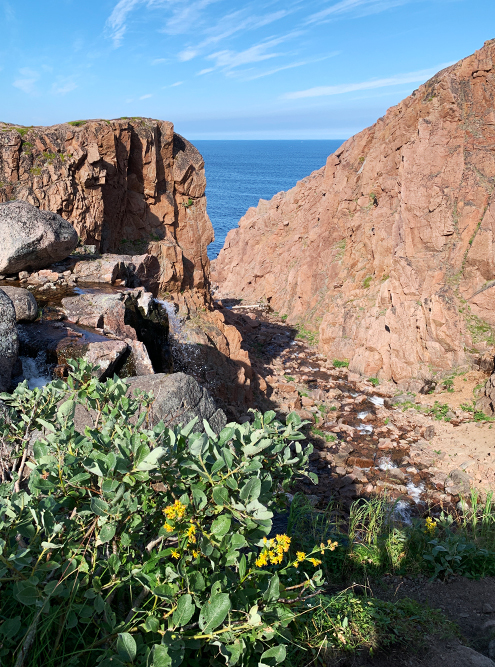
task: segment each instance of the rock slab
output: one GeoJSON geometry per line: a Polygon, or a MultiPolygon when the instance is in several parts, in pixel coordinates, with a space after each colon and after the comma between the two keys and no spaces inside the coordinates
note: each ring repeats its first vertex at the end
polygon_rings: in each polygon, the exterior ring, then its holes
{"type": "Polygon", "coordinates": [[[4,293],[10,298],[15,308],[16,318],[17,322],[24,322],[33,321],[37,318],[38,308],[37,303],[35,298],[29,290],[17,287],[4,285],[1,288],[4,293]]]}
{"type": "Polygon", "coordinates": [[[10,391],[11,378],[13,367],[17,360],[19,346],[16,325],[16,315],[14,306],[11,300],[4,291],[0,289],[0,392],[10,391]]]}
{"type": "Polygon", "coordinates": [[[25,201],[0,203],[0,274],[12,274],[26,270],[33,271],[45,268],[53,263],[65,259],[76,248],[78,241],[78,235],[72,225],[58,214],[48,211],[43,211],[25,201]]]}
{"type": "Polygon", "coordinates": [[[326,165],[298,183],[291,191],[278,193],[271,201],[261,200],[256,208],[251,208],[228,235],[223,249],[213,265],[212,279],[219,285],[218,297],[234,296],[252,304],[262,300],[287,318],[287,324],[300,324],[319,333],[319,347],[329,358],[348,359],[351,372],[402,383],[469,363],[491,345],[491,331],[495,326],[495,200],[493,195],[495,178],[495,40],[489,40],[479,51],[435,75],[371,126],[348,140],[327,160],[326,165]]]}

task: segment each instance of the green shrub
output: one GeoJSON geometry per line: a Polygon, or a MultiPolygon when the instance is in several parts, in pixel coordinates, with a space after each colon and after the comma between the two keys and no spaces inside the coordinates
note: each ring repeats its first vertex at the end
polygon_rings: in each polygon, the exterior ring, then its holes
{"type": "Polygon", "coordinates": [[[79,127],[84,125],[88,121],[84,120],[79,120],[75,121],[69,121],[68,124],[75,127],[79,127]]]}
{"type": "Polygon", "coordinates": [[[379,385],[379,379],[375,377],[371,377],[370,379],[369,377],[369,382],[375,387],[379,385]]]}
{"type": "Polygon", "coordinates": [[[13,393],[0,396],[10,406],[12,423],[0,423],[0,438],[15,460],[8,482],[0,485],[0,610],[2,642],[0,654],[3,665],[13,665],[23,651],[25,667],[69,665],[109,667],[131,663],[143,667],[187,664],[200,658],[203,664],[272,665],[284,662],[291,624],[323,583],[319,556],[337,547],[332,541],[294,554],[286,534],[269,540],[274,509],[285,504],[285,492],[294,476],[302,474],[318,481],[306,468],[311,446],[301,447],[303,421],[293,413],[284,425],[275,419],[275,412],[254,413],[254,423],[228,424],[217,436],[204,421],[204,433],[194,432],[195,421],[182,428],[148,423],[152,395],[127,396],[128,384],[117,378],[101,383],[93,376],[94,368],[84,362],[74,362],[67,383],[57,380],[40,389],[29,390],[25,381],[13,393]],[[91,411],[93,424],[78,433],[73,418],[78,404],[91,411]],[[24,464],[31,469],[26,489],[20,483],[24,464]],[[34,437],[32,457],[26,450],[34,437]]]}
{"type": "Polygon", "coordinates": [[[349,365],[349,360],[342,360],[334,359],[332,363],[335,368],[347,368],[349,365]]]}
{"type": "Polygon", "coordinates": [[[374,276],[368,276],[364,279],[363,283],[363,287],[364,289],[368,289],[370,287],[373,277],[374,276]]]}

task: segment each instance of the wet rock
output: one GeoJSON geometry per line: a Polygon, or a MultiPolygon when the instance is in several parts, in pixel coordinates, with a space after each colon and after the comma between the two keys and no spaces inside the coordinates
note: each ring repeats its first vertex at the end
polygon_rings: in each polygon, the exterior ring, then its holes
{"type": "Polygon", "coordinates": [[[42,211],[25,201],[14,201],[0,204],[0,272],[7,274],[11,274],[28,269],[33,270],[41,269],[68,256],[77,246],[78,236],[71,224],[55,213],[47,211],[42,211]]]}
{"type": "Polygon", "coordinates": [[[202,419],[206,419],[215,432],[219,432],[226,425],[226,417],[222,410],[218,409],[207,390],[196,382],[192,377],[182,373],[175,373],[170,375],[159,374],[127,379],[126,381],[133,392],[137,389],[147,392],[153,392],[155,399],[152,410],[153,423],[163,420],[167,425],[186,424],[195,417],[199,417],[196,430],[203,431],[202,419]]]}
{"type": "Polygon", "coordinates": [[[0,392],[7,392],[10,388],[12,371],[17,360],[19,346],[16,325],[16,314],[14,306],[11,300],[4,291],[0,289],[0,392]]]}
{"type": "Polygon", "coordinates": [[[2,286],[2,291],[9,296],[15,308],[16,320],[18,322],[35,320],[37,316],[38,308],[36,300],[29,290],[12,286],[2,286]]]}

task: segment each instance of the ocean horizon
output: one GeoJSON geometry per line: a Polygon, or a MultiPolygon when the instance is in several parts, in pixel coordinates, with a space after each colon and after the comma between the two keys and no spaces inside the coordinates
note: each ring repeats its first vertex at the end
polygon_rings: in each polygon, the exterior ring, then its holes
{"type": "Polygon", "coordinates": [[[237,227],[238,222],[250,207],[257,205],[260,199],[270,199],[279,192],[288,190],[295,186],[297,182],[325,165],[327,157],[338,149],[345,140],[191,140],[204,157],[207,183],[206,190],[207,210],[215,232],[215,241],[208,246],[208,256],[212,259],[216,258],[224,244],[226,235],[230,229],[237,227]]]}

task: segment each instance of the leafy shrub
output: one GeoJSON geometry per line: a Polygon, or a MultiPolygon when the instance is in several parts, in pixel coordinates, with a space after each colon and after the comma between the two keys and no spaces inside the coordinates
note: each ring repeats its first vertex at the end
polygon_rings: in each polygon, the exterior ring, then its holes
{"type": "Polygon", "coordinates": [[[287,535],[269,539],[274,509],[284,503],[286,490],[296,474],[308,475],[316,483],[316,476],[306,472],[311,446],[302,449],[301,419],[290,414],[285,425],[275,419],[275,412],[256,413],[253,424],[228,424],[218,435],[204,422],[204,433],[194,432],[195,422],[169,429],[163,422],[153,426],[149,422],[152,395],[127,396],[128,385],[117,377],[100,384],[93,375],[95,369],[84,362],[73,362],[67,384],[60,380],[30,391],[24,382],[13,393],[0,396],[11,407],[10,424],[0,423],[3,450],[10,450],[12,463],[6,482],[0,486],[0,625],[2,665],[14,665],[22,653],[25,666],[71,665],[109,667],[127,664],[155,667],[195,664],[260,665],[273,665],[284,662],[291,623],[319,589],[322,579],[319,556],[336,548],[332,540],[293,555],[287,535]],[[81,405],[91,412],[92,424],[78,433],[73,418],[81,405]],[[21,480],[25,465],[31,470],[26,486],[21,480]]]}
{"type": "Polygon", "coordinates": [[[342,360],[334,359],[332,363],[335,368],[347,368],[349,365],[349,360],[342,360]]]}
{"type": "Polygon", "coordinates": [[[75,127],[79,127],[84,125],[88,121],[82,120],[79,120],[75,121],[69,121],[68,124],[75,127]]]}
{"type": "Polygon", "coordinates": [[[371,377],[370,379],[369,377],[369,382],[375,387],[379,385],[379,379],[376,377],[371,377]]]}

